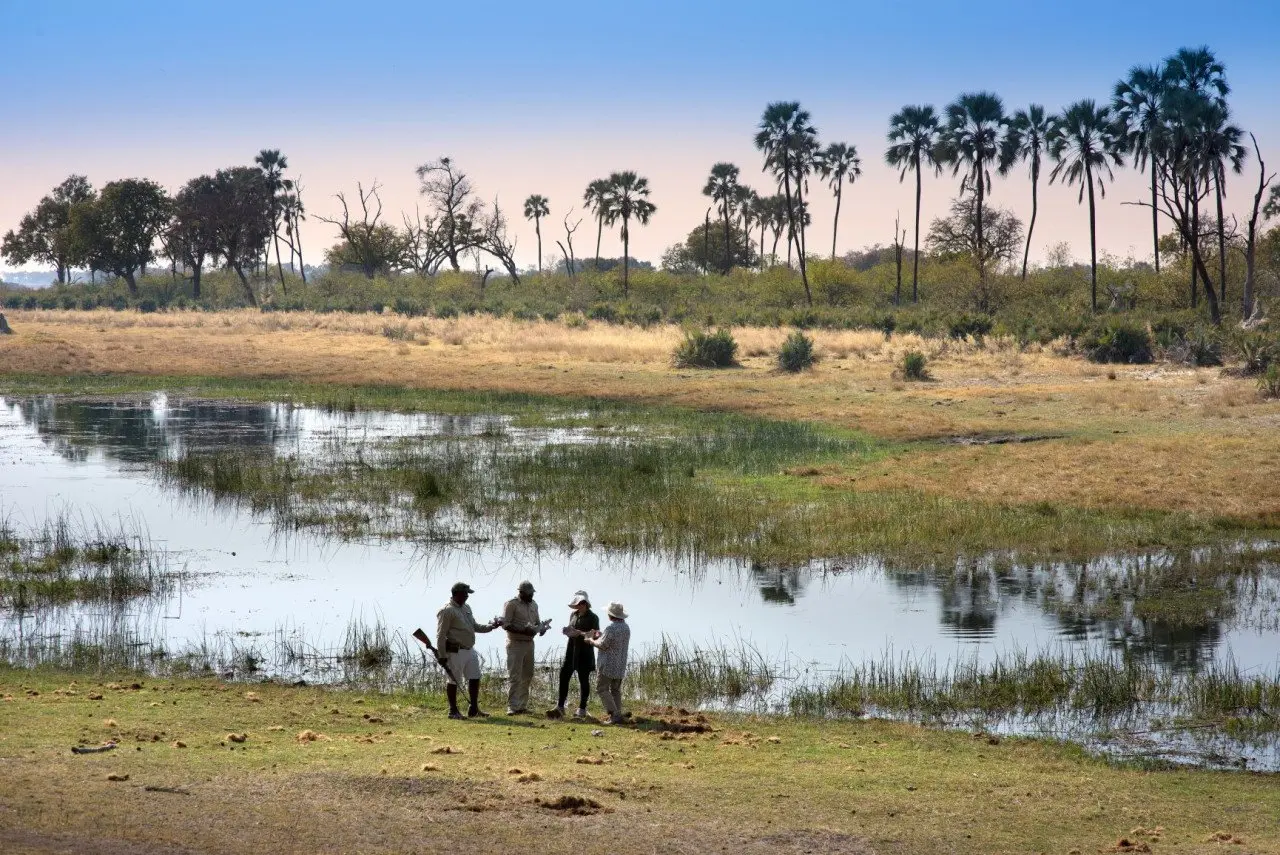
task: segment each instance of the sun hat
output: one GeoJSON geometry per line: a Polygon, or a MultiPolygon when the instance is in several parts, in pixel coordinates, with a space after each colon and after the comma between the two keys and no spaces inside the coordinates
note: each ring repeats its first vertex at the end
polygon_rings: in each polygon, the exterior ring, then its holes
{"type": "Polygon", "coordinates": [[[452,586],[451,591],[452,594],[465,593],[469,594],[474,593],[474,590],[467,584],[463,582],[457,582],[452,586]]]}
{"type": "Polygon", "coordinates": [[[607,614],[610,618],[621,619],[626,619],[628,616],[622,604],[618,602],[611,602],[607,609],[607,614]]]}
{"type": "Polygon", "coordinates": [[[584,590],[577,590],[574,594],[569,606],[569,607],[574,608],[581,603],[586,603],[590,605],[588,593],[584,590]]]}

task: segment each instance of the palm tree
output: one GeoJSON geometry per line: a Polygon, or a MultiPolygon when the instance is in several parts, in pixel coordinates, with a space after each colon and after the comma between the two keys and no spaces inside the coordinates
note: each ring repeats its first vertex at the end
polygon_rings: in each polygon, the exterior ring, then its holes
{"type": "Polygon", "coordinates": [[[738,181],[740,171],[737,166],[726,162],[720,162],[713,166],[702,193],[720,205],[724,229],[725,253],[724,274],[728,274],[732,266],[732,251],[730,231],[730,210],[736,199],[741,186],[738,181]]]}
{"type": "Polygon", "coordinates": [[[758,195],[755,190],[745,185],[739,185],[735,191],[734,206],[741,221],[741,227],[746,239],[745,243],[749,248],[752,243],[750,236],[752,228],[756,221],[758,209],[756,205],[758,195]]]}
{"type": "Polygon", "coordinates": [[[1213,103],[1203,116],[1203,123],[1199,130],[1199,144],[1200,166],[1206,186],[1211,179],[1213,183],[1216,203],[1219,269],[1219,299],[1224,304],[1227,298],[1226,277],[1225,232],[1223,209],[1224,185],[1227,165],[1237,174],[1241,173],[1247,152],[1242,144],[1243,132],[1238,126],[1229,123],[1229,113],[1225,105],[1213,103]]]}
{"type": "Polygon", "coordinates": [[[547,198],[538,194],[532,194],[524,201],[524,217],[534,220],[538,244],[538,272],[542,273],[542,259],[540,225],[540,218],[549,215],[549,202],[547,198]]]}
{"type": "Polygon", "coordinates": [[[1111,165],[1123,165],[1118,128],[1108,107],[1098,107],[1092,99],[1085,99],[1069,106],[1054,124],[1051,132],[1048,150],[1056,164],[1050,175],[1050,184],[1062,176],[1068,185],[1081,184],[1078,204],[1088,190],[1091,251],[1091,305],[1093,310],[1097,311],[1097,265],[1096,242],[1095,182],[1101,195],[1105,197],[1105,179],[1113,179],[1111,165]]]}
{"type": "Polygon", "coordinates": [[[1055,117],[1047,116],[1042,105],[1032,104],[1025,110],[1018,110],[1011,117],[1001,150],[999,172],[1005,176],[1016,162],[1028,161],[1032,186],[1032,210],[1027,232],[1021,276],[1022,280],[1026,280],[1029,250],[1037,214],[1037,187],[1041,169],[1042,157],[1047,145],[1047,139],[1055,117]]]}
{"type": "Polygon", "coordinates": [[[765,108],[754,142],[756,147],[765,154],[765,169],[775,173],[784,189],[786,204],[785,210],[790,229],[789,240],[798,236],[799,263],[808,306],[812,306],[812,295],[807,276],[803,232],[797,230],[793,198],[803,199],[803,186],[791,187],[798,168],[803,168],[805,158],[811,154],[816,144],[816,130],[810,123],[810,113],[801,109],[799,102],[773,102],[765,108]]]}
{"type": "Polygon", "coordinates": [[[983,200],[991,185],[989,166],[998,161],[1006,119],[1001,98],[990,92],[963,93],[947,109],[947,124],[941,131],[935,159],[940,163],[952,165],[954,176],[965,170],[960,189],[961,194],[972,189],[976,194],[975,227],[980,283],[985,283],[985,254],[981,249],[983,245],[983,200]]]}
{"type": "Polygon", "coordinates": [[[611,226],[620,220],[624,252],[623,259],[623,275],[624,299],[629,298],[629,227],[632,217],[641,225],[647,225],[657,206],[647,200],[650,191],[647,178],[639,177],[633,171],[613,172],[608,179],[603,203],[604,221],[611,226]]]}
{"type": "Polygon", "coordinates": [[[885,154],[886,163],[900,170],[900,182],[904,180],[908,170],[916,173],[916,202],[912,281],[912,301],[918,303],[918,277],[920,222],[922,183],[922,166],[927,165],[940,172],[940,165],[933,159],[939,130],[939,121],[932,105],[906,106],[891,117],[887,138],[890,144],[885,154]]]}
{"type": "Polygon", "coordinates": [[[834,261],[836,254],[836,240],[838,232],[838,221],[842,198],[842,190],[846,177],[852,185],[861,174],[861,161],[857,153],[856,146],[843,143],[831,143],[819,153],[816,162],[816,167],[819,174],[828,181],[828,185],[835,195],[836,205],[833,221],[833,240],[831,257],[834,261]]]}
{"type": "Polygon", "coordinates": [[[602,233],[604,222],[604,205],[609,183],[607,179],[598,179],[590,182],[584,193],[583,199],[587,209],[593,211],[597,220],[598,229],[594,265],[597,271],[600,269],[600,250],[602,233]]]}
{"type": "Polygon", "coordinates": [[[1154,267],[1158,274],[1160,269],[1158,210],[1157,194],[1159,167],[1157,160],[1163,129],[1163,102],[1168,86],[1166,75],[1163,71],[1152,66],[1135,66],[1130,70],[1127,78],[1115,85],[1112,101],[1112,109],[1123,129],[1125,150],[1133,154],[1135,164],[1140,169],[1150,169],[1154,267]]]}
{"type": "MultiPolygon", "coordinates": [[[[1175,119],[1180,113],[1184,119],[1193,113],[1202,122],[1205,117],[1202,112],[1209,103],[1226,109],[1226,96],[1231,92],[1225,76],[1225,67],[1207,47],[1182,48],[1165,60],[1165,75],[1169,88],[1184,97],[1177,98],[1172,113],[1175,119]]],[[[1200,182],[1204,172],[1192,167],[1185,184],[1184,204],[1191,209],[1196,240],[1199,240],[1199,216],[1200,182]]],[[[1180,145],[1195,149],[1196,142],[1185,139],[1190,123],[1171,125],[1174,136],[1183,136],[1180,145]]],[[[1191,270],[1191,284],[1192,306],[1196,304],[1198,270],[1194,263],[1191,270]]]]}
{"type": "MultiPolygon", "coordinates": [[[[275,248],[278,273],[282,289],[287,289],[283,272],[279,247],[279,227],[285,201],[285,196],[294,190],[294,182],[283,177],[284,170],[288,168],[287,158],[278,150],[264,149],[253,159],[264,175],[269,195],[268,201],[269,209],[268,214],[272,227],[272,237],[275,248]]],[[[269,267],[269,252],[264,264],[264,268],[269,267]]]]}

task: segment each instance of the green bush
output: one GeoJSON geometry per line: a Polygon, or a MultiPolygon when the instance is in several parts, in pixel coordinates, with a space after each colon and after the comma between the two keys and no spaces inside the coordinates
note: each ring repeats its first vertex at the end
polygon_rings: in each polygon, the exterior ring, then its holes
{"type": "Polygon", "coordinates": [[[684,340],[677,347],[674,353],[674,360],[676,367],[689,368],[716,368],[729,367],[736,364],[735,358],[738,345],[728,330],[719,328],[714,334],[698,330],[687,331],[684,340]]]}
{"type": "Polygon", "coordinates": [[[1103,363],[1151,363],[1153,344],[1151,336],[1146,327],[1127,321],[1114,319],[1094,327],[1085,334],[1081,343],[1085,352],[1092,361],[1103,363]]]}
{"type": "Polygon", "coordinates": [[[1249,333],[1241,336],[1236,343],[1236,352],[1242,363],[1242,370],[1247,375],[1255,376],[1264,374],[1268,368],[1280,360],[1280,341],[1268,339],[1264,336],[1254,333],[1249,333]]]}
{"type": "Polygon", "coordinates": [[[901,370],[904,380],[925,380],[929,377],[927,369],[927,359],[923,353],[912,350],[904,354],[901,364],[901,370]]]}
{"type": "Polygon", "coordinates": [[[798,329],[790,334],[783,344],[778,355],[778,365],[782,370],[790,372],[798,372],[812,367],[816,360],[813,340],[798,329]]]}
{"type": "Polygon", "coordinates": [[[1258,388],[1265,398],[1280,398],[1280,365],[1272,363],[1262,375],[1258,378],[1258,388]]]}
{"type": "Polygon", "coordinates": [[[963,314],[951,320],[948,329],[948,333],[951,338],[958,339],[971,338],[976,341],[980,341],[991,332],[994,323],[991,317],[987,315],[977,315],[963,314]]]}
{"type": "Polygon", "coordinates": [[[153,313],[157,311],[158,307],[157,301],[151,298],[144,298],[138,302],[137,307],[139,312],[144,313],[153,313]]]}

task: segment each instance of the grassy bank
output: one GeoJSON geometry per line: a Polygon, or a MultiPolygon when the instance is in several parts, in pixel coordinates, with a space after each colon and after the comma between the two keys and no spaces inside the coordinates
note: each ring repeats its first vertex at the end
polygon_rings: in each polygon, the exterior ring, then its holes
{"type": "Polygon", "coordinates": [[[883,722],[824,722],[708,716],[705,722],[673,712],[636,711],[646,722],[624,729],[522,718],[457,723],[444,720],[440,697],[200,681],[108,680],[44,673],[0,671],[0,755],[5,766],[0,841],[12,853],[166,846],[205,852],[370,852],[502,850],[649,852],[1047,852],[1140,851],[1217,852],[1234,837],[1250,852],[1280,852],[1274,817],[1280,810],[1280,793],[1265,776],[1180,770],[1155,772],[1111,767],[1060,745],[936,732],[883,722]],[[72,745],[99,745],[110,738],[120,746],[109,752],[75,756],[72,745]],[[681,722],[710,727],[710,733],[674,733],[681,722]]]}
{"type": "Polygon", "coordinates": [[[984,500],[1003,504],[1191,513],[1204,520],[1224,518],[1243,525],[1276,524],[1280,503],[1274,484],[1280,472],[1280,401],[1260,399],[1255,381],[1214,369],[1177,366],[1100,366],[1062,355],[1056,345],[1021,345],[1013,339],[931,339],[870,331],[814,330],[819,366],[797,377],[776,371],[774,357],[788,329],[735,328],[742,367],[725,371],[674,370],[670,356],[682,333],[676,326],[626,327],[593,322],[523,321],[477,316],[389,321],[381,315],[168,312],[155,314],[11,311],[15,334],[0,340],[3,388],[14,390],[199,385],[209,389],[245,381],[339,406],[415,407],[422,390],[457,390],[478,401],[488,393],[603,399],[643,405],[729,411],[781,420],[816,423],[902,445],[870,467],[827,466],[811,477],[842,493],[907,488],[944,499],[984,500]],[[931,382],[905,383],[894,374],[908,350],[926,354],[931,382]],[[992,445],[945,441],[995,436],[1051,436],[1055,439],[992,445]],[[147,380],[70,381],[59,378],[101,374],[147,376],[147,380]]]}

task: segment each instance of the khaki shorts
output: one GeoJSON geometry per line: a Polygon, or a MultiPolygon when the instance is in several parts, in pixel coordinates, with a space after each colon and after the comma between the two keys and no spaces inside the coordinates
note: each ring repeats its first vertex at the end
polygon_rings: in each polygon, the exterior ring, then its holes
{"type": "MultiPolygon", "coordinates": [[[[454,652],[447,654],[449,671],[466,681],[477,680],[481,678],[481,668],[479,656],[474,648],[454,652]]],[[[452,676],[448,676],[447,682],[451,684],[455,682],[452,676]]]]}

